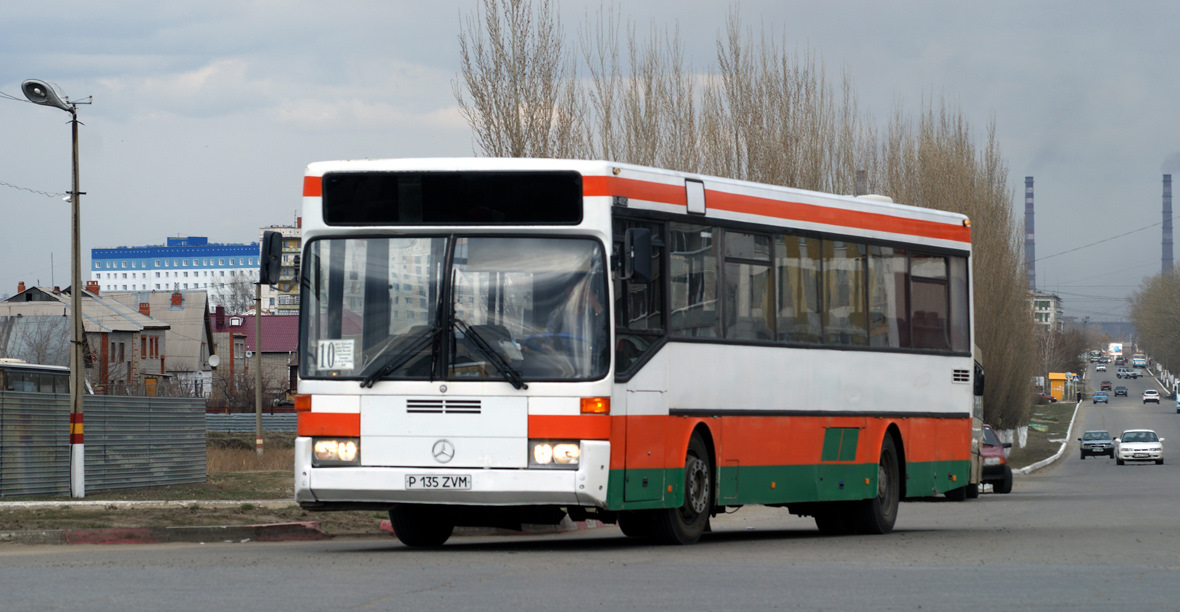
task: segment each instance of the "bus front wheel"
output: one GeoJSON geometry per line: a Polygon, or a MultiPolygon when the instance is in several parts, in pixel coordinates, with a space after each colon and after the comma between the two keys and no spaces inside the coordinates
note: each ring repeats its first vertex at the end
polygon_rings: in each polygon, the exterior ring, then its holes
{"type": "Polygon", "coordinates": [[[896,520],[900,498],[899,459],[892,436],[887,434],[883,441],[879,459],[877,480],[878,488],[877,495],[873,498],[861,501],[855,506],[854,519],[857,532],[868,534],[883,534],[891,531],[896,520]]]}
{"type": "Polygon", "coordinates": [[[694,433],[689,442],[685,463],[684,486],[684,503],[679,507],[658,511],[654,518],[654,533],[659,541],[669,544],[691,544],[699,540],[708,523],[712,507],[713,486],[711,460],[706,446],[700,436],[694,433]]]}
{"type": "Polygon", "coordinates": [[[390,522],[396,536],[404,545],[412,547],[438,547],[443,545],[450,537],[454,529],[454,524],[440,508],[422,505],[402,504],[389,509],[390,522]]]}

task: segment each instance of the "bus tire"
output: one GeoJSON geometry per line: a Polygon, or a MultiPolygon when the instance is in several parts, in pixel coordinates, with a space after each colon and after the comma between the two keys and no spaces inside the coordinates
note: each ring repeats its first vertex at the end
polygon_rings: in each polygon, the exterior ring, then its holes
{"type": "Polygon", "coordinates": [[[617,525],[625,536],[633,538],[648,538],[652,537],[653,529],[653,518],[650,511],[629,511],[620,513],[617,520],[617,525]]]}
{"type": "Polygon", "coordinates": [[[877,478],[878,492],[875,497],[859,502],[855,505],[852,518],[857,532],[868,534],[883,534],[891,531],[896,520],[900,498],[900,489],[898,456],[892,436],[887,433],[882,444],[878,466],[878,474],[877,478]]]}
{"type": "Polygon", "coordinates": [[[846,508],[848,502],[829,502],[822,505],[820,509],[816,510],[813,516],[818,530],[825,535],[845,535],[853,532],[853,526],[846,508]]]}
{"type": "Polygon", "coordinates": [[[966,487],[966,493],[967,497],[971,499],[975,499],[979,498],[980,494],[980,484],[976,482],[975,484],[971,484],[966,487]]]}
{"type": "Polygon", "coordinates": [[[454,524],[441,508],[424,505],[403,504],[390,508],[389,513],[391,525],[397,538],[404,544],[411,547],[440,547],[447,541],[453,532],[454,524]]]}
{"type": "Polygon", "coordinates": [[[949,490],[944,493],[945,497],[949,500],[959,502],[967,500],[967,486],[957,488],[949,490]]]}
{"type": "Polygon", "coordinates": [[[661,543],[683,545],[697,542],[707,527],[712,507],[713,486],[711,461],[707,448],[699,435],[694,433],[690,440],[685,458],[684,502],[682,506],[658,511],[654,514],[653,533],[661,543]]]}

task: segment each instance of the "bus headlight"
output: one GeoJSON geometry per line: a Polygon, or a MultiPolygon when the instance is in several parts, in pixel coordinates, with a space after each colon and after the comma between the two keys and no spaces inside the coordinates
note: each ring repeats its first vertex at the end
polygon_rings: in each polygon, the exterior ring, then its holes
{"type": "Polygon", "coordinates": [[[549,468],[568,468],[577,469],[581,453],[579,441],[573,441],[529,440],[529,457],[530,467],[549,468]]]}
{"type": "Polygon", "coordinates": [[[359,438],[315,438],[313,442],[313,452],[312,463],[313,467],[348,465],[359,465],[359,438]]]}

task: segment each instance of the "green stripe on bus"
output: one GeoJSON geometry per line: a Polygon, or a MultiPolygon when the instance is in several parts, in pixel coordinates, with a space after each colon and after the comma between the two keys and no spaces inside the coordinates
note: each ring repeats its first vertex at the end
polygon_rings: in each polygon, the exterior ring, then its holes
{"type": "MultiPolygon", "coordinates": [[[[877,495],[877,464],[825,463],[807,465],[722,467],[718,474],[718,504],[723,505],[771,504],[867,499],[877,495]]],[[[670,469],[612,470],[609,478],[607,508],[613,510],[634,510],[676,507],[683,503],[683,467],[670,469]],[[640,486],[645,478],[650,488],[646,491],[640,486]],[[654,488],[652,483],[663,483],[659,489],[654,488]]],[[[904,491],[905,497],[928,497],[968,484],[970,461],[935,461],[907,463],[904,491]]]]}

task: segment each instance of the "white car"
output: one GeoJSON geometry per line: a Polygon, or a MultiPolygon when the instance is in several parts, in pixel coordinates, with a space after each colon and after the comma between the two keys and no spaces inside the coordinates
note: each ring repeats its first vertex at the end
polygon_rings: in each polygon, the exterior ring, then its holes
{"type": "Polygon", "coordinates": [[[1148,389],[1143,392],[1142,398],[1142,402],[1145,404],[1149,402],[1160,403],[1160,396],[1158,391],[1154,389],[1148,389]]]}
{"type": "Polygon", "coordinates": [[[1123,432],[1121,436],[1115,439],[1116,448],[1115,453],[1116,465],[1123,465],[1125,461],[1153,461],[1157,464],[1164,464],[1164,457],[1162,443],[1164,439],[1157,436],[1155,431],[1148,429],[1131,429],[1123,432]]]}
{"type": "Polygon", "coordinates": [[[1108,370],[1105,364],[1098,364],[1096,367],[1096,371],[1104,372],[1108,370]]]}

